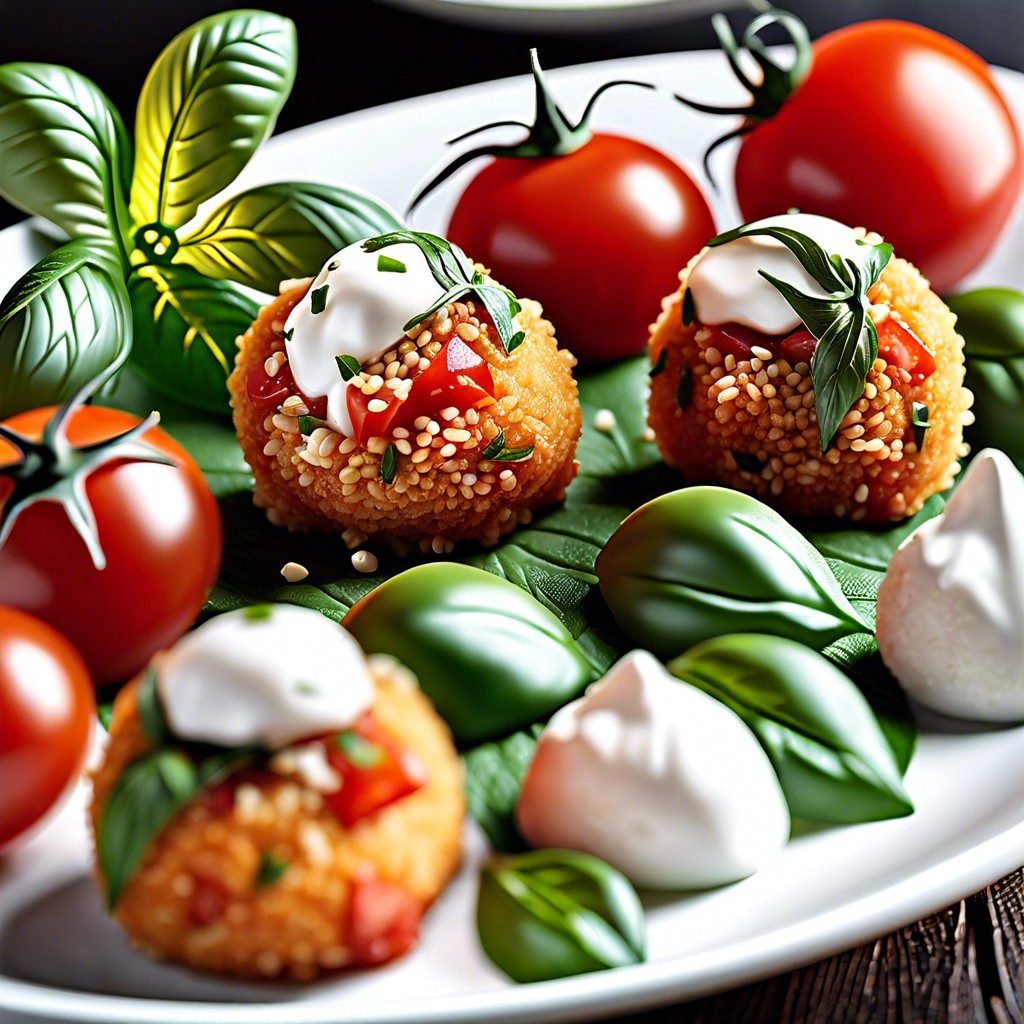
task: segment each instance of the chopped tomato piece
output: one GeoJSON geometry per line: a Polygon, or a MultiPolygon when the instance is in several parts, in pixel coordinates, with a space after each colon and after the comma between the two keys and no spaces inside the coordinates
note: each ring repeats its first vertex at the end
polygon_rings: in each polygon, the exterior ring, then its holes
{"type": "Polygon", "coordinates": [[[190,896],[188,910],[190,920],[196,925],[201,927],[211,924],[222,916],[227,907],[229,900],[229,894],[222,884],[196,875],[194,879],[194,887],[190,896]]]}
{"type": "Polygon", "coordinates": [[[405,953],[415,945],[419,936],[420,923],[424,908],[422,902],[396,885],[378,880],[356,882],[353,888],[349,910],[347,941],[354,965],[371,966],[384,963],[405,953]]]}
{"type": "Polygon", "coordinates": [[[230,778],[220,783],[203,789],[200,798],[203,804],[217,817],[224,817],[232,812],[234,805],[236,782],[235,778],[230,778]]]}
{"type": "Polygon", "coordinates": [[[936,368],[934,358],[932,354],[910,328],[890,316],[878,327],[879,345],[879,354],[887,363],[908,371],[914,384],[920,383],[934,373],[936,368]]]}
{"type": "Polygon", "coordinates": [[[809,364],[819,341],[805,328],[801,327],[783,339],[778,350],[778,354],[793,366],[802,362],[809,364]]]}
{"type": "Polygon", "coordinates": [[[367,713],[350,729],[321,741],[325,746],[329,764],[341,775],[342,783],[338,792],[324,796],[326,804],[346,828],[395,801],[420,789],[427,782],[427,770],[420,759],[393,739],[367,713]]]}
{"type": "Polygon", "coordinates": [[[246,381],[248,397],[257,409],[268,414],[275,412],[282,402],[290,395],[297,394],[302,397],[311,415],[322,419],[326,412],[326,397],[310,398],[298,390],[290,367],[286,362],[273,376],[269,375],[262,365],[250,371],[246,381]]]}

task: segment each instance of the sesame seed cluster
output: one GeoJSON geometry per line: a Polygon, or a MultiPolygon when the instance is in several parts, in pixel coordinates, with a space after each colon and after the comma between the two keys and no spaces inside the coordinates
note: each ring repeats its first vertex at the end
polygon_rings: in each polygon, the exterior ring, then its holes
{"type": "Polygon", "coordinates": [[[953,317],[911,265],[894,259],[871,292],[870,314],[877,324],[894,315],[914,332],[935,356],[936,372],[918,384],[907,370],[877,358],[869,370],[862,394],[846,415],[830,448],[821,453],[813,387],[808,362],[791,363],[765,348],[752,347],[751,358],[738,360],[714,347],[714,331],[696,322],[687,329],[681,325],[681,297],[689,271],[681,274],[682,291],[669,299],[652,331],[651,350],[653,359],[666,350],[665,370],[653,378],[649,420],[665,458],[691,480],[717,479],[794,514],[835,516],[857,522],[899,520],[919,509],[929,495],[950,486],[965,452],[961,427],[971,421],[971,393],[963,388],[962,339],[955,332],[953,317]],[[931,416],[922,451],[918,447],[912,422],[913,403],[926,404],[931,416]],[[679,373],[688,371],[692,385],[684,409],[679,402],[679,373]]]}
{"type": "MultiPolygon", "coordinates": [[[[518,320],[527,340],[509,356],[499,347],[493,326],[479,318],[474,302],[451,302],[413,328],[378,360],[361,368],[356,384],[368,397],[388,389],[405,401],[413,385],[413,375],[427,369],[449,338],[458,337],[486,360],[496,388],[493,398],[480,391],[480,399],[468,408],[449,406],[415,419],[411,427],[396,427],[386,436],[369,437],[364,446],[322,424],[303,434],[299,420],[310,412],[301,394],[286,397],[276,413],[255,417],[242,385],[247,369],[258,359],[272,377],[287,363],[283,333],[286,316],[309,284],[296,285],[267,307],[242,339],[236,369],[229,383],[240,441],[256,477],[255,501],[275,524],[294,529],[337,529],[350,550],[380,534],[403,554],[416,544],[422,552],[450,553],[456,540],[475,539],[488,546],[532,517],[533,507],[559,499],[575,474],[574,451],[581,424],[571,354],[556,347],[553,329],[536,303],[525,300],[518,320]],[[533,446],[532,454],[520,463],[480,457],[485,448],[502,434],[508,449],[533,446]],[[381,463],[390,446],[395,456],[395,474],[389,483],[382,477],[381,463]]],[[[387,403],[370,397],[369,412],[383,411],[387,403]]]]}
{"type": "MultiPolygon", "coordinates": [[[[461,765],[446,728],[406,671],[387,659],[372,658],[371,667],[378,690],[373,712],[378,724],[425,763],[430,777],[425,786],[346,830],[325,805],[321,794],[287,771],[243,769],[228,806],[200,797],[172,819],[150,846],[114,912],[136,946],[157,959],[171,958],[201,969],[250,977],[288,976],[300,981],[347,966],[353,957],[348,944],[350,898],[355,885],[375,878],[397,885],[427,904],[436,897],[460,862],[460,828],[465,809],[461,765]],[[261,859],[268,852],[289,866],[274,884],[262,888],[255,885],[261,859]]],[[[93,823],[125,767],[149,750],[138,718],[135,681],[121,691],[115,702],[108,750],[94,777],[93,823]]]]}

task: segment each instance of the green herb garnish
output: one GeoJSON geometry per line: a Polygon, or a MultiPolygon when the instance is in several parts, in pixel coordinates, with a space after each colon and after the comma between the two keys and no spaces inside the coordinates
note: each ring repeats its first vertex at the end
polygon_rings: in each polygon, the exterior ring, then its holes
{"type": "Polygon", "coordinates": [[[762,465],[757,456],[749,452],[741,450],[732,450],[731,454],[736,462],[740,470],[750,473],[759,474],[762,469],[762,465]]]}
{"type": "Polygon", "coordinates": [[[286,329],[283,333],[283,339],[287,342],[291,341],[294,335],[294,328],[289,328],[291,329],[286,329]]]}
{"type": "Polygon", "coordinates": [[[378,256],[377,267],[378,272],[403,273],[407,272],[407,264],[383,254],[378,256]]]}
{"type": "Polygon", "coordinates": [[[298,416],[298,427],[301,434],[308,437],[317,429],[326,425],[326,421],[310,415],[298,416]]]}
{"type": "Polygon", "coordinates": [[[931,425],[929,421],[929,409],[925,404],[917,402],[912,403],[912,415],[911,419],[914,430],[914,436],[918,451],[922,451],[925,441],[926,431],[931,425]]]}
{"type": "Polygon", "coordinates": [[[306,680],[300,680],[296,682],[294,687],[295,691],[305,696],[313,696],[320,693],[320,689],[314,684],[306,680]]]}
{"type": "Polygon", "coordinates": [[[312,315],[323,313],[326,307],[329,284],[325,284],[317,288],[314,288],[311,293],[310,307],[312,315]]]}
{"type": "Polygon", "coordinates": [[[510,449],[506,447],[504,430],[501,429],[496,437],[490,441],[481,453],[481,460],[505,462],[517,462],[527,460],[532,454],[535,446],[531,445],[516,449],[510,449]]]}
{"type": "Polygon", "coordinates": [[[743,237],[767,236],[783,243],[827,294],[823,297],[809,295],[762,269],[758,273],[780,292],[818,343],[811,361],[811,370],[821,450],[826,452],[850,407],[863,392],[865,380],[878,352],[877,329],[868,314],[867,291],[877,280],[892,256],[892,246],[886,243],[874,245],[858,241],[858,259],[826,253],[819,244],[803,233],[785,227],[744,225],[710,240],[708,246],[719,246],[743,237]]]}
{"type": "Polygon", "coordinates": [[[649,371],[649,377],[653,378],[661,374],[666,367],[668,355],[667,351],[667,347],[663,347],[660,351],[657,359],[649,371]]]}
{"type": "Polygon", "coordinates": [[[368,741],[352,729],[337,734],[334,738],[335,746],[350,763],[357,768],[368,769],[376,766],[381,763],[384,758],[384,752],[381,747],[368,741]]]}
{"type": "Polygon", "coordinates": [[[278,882],[284,875],[290,867],[290,862],[278,857],[270,850],[265,850],[262,855],[253,884],[254,891],[260,891],[278,882]]]}
{"type": "Polygon", "coordinates": [[[683,410],[689,407],[692,399],[692,391],[693,387],[691,370],[685,365],[680,368],[676,395],[678,407],[683,410]]]}
{"type": "Polygon", "coordinates": [[[373,253],[392,245],[408,243],[416,245],[423,254],[434,278],[444,291],[428,309],[410,319],[402,328],[407,331],[451,302],[473,293],[486,307],[497,330],[505,352],[509,354],[521,344],[525,337],[524,332],[515,330],[514,319],[521,309],[520,303],[511,291],[483,277],[459,247],[436,235],[408,230],[399,230],[368,239],[363,244],[363,250],[373,253]]]}
{"type": "Polygon", "coordinates": [[[394,444],[389,443],[382,456],[380,464],[380,478],[386,484],[391,484],[395,477],[397,469],[397,456],[394,444]]]}
{"type": "Polygon", "coordinates": [[[691,326],[695,316],[695,309],[692,291],[688,286],[683,294],[681,306],[681,320],[684,327],[691,326]]]}
{"type": "Polygon", "coordinates": [[[273,605],[266,603],[260,603],[245,607],[242,611],[243,616],[250,621],[264,621],[271,618],[273,610],[273,605]]]}
{"type": "Polygon", "coordinates": [[[97,704],[97,717],[101,725],[105,731],[109,732],[113,711],[113,701],[106,701],[97,704]]]}
{"type": "Polygon", "coordinates": [[[137,692],[136,701],[137,709],[143,733],[151,746],[157,749],[166,745],[170,738],[170,731],[160,703],[157,687],[157,671],[151,663],[144,671],[137,692]]]}
{"type": "Polygon", "coordinates": [[[348,381],[358,375],[361,371],[361,364],[356,358],[350,355],[343,354],[334,356],[341,376],[344,381],[348,381]]]}

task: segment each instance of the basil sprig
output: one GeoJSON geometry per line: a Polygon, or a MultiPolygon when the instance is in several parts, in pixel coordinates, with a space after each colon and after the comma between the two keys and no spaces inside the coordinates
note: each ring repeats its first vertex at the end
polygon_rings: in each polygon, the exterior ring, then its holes
{"type": "Polygon", "coordinates": [[[440,237],[429,233],[406,230],[396,230],[365,240],[361,248],[372,253],[393,245],[407,243],[415,244],[423,254],[434,278],[444,291],[439,298],[421,313],[413,317],[404,325],[403,330],[408,330],[449,303],[472,293],[483,303],[493,321],[506,354],[510,354],[524,341],[524,332],[515,328],[514,318],[522,309],[513,292],[481,275],[459,247],[440,237]]]}
{"type": "Polygon", "coordinates": [[[570,850],[539,850],[509,858],[498,858],[485,865],[482,873],[477,908],[478,932],[484,951],[498,967],[518,983],[541,981],[640,963],[645,959],[644,913],[639,898],[628,880],[613,867],[590,855],[570,850]]]}
{"type": "Polygon", "coordinates": [[[867,374],[878,353],[878,336],[874,323],[868,315],[868,290],[877,280],[892,256],[893,248],[889,243],[872,244],[858,241],[858,259],[828,253],[809,236],[789,228],[745,225],[719,235],[708,242],[709,247],[719,246],[743,237],[766,236],[781,242],[799,261],[802,267],[824,289],[825,297],[810,295],[762,269],[757,272],[779,291],[818,343],[811,361],[811,372],[822,453],[827,450],[851,406],[862,394],[867,374]]]}

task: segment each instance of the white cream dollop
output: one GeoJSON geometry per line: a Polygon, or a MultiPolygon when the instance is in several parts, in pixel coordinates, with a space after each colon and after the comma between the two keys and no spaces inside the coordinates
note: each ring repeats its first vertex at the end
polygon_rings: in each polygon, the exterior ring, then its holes
{"type": "Polygon", "coordinates": [[[361,363],[381,354],[402,338],[406,323],[429,308],[444,291],[433,276],[420,248],[413,243],[399,243],[374,252],[366,252],[358,241],[338,252],[325,263],[304,297],[295,306],[285,322],[285,350],[298,389],[311,398],[327,396],[327,423],[346,437],[353,433],[347,406],[347,390],[351,383],[342,379],[335,356],[348,354],[361,363]],[[394,260],[406,268],[404,272],[378,269],[383,256],[383,265],[394,267],[394,260]],[[314,302],[323,302],[322,312],[314,313],[314,302]]]}
{"type": "Polygon", "coordinates": [[[275,750],[304,739],[348,728],[373,705],[375,689],[365,656],[352,635],[316,611],[291,606],[279,605],[220,614],[185,636],[157,662],[157,689],[170,730],[182,739],[233,747],[253,745],[275,750]]]}
{"type": "Polygon", "coordinates": [[[787,806],[771,764],[752,733],[732,710],[697,689],[673,678],[651,654],[635,650],[621,659],[585,695],[557,712],[542,732],[516,807],[518,824],[525,838],[534,846],[575,848],[596,855],[619,869],[637,885],[661,889],[703,888],[735,881],[751,874],[787,842],[790,821],[787,806]]]}
{"type": "MultiPolygon", "coordinates": [[[[767,335],[782,335],[797,329],[801,324],[799,317],[778,290],[757,272],[761,269],[811,295],[825,297],[825,291],[803,268],[796,256],[780,242],[768,236],[747,236],[703,251],[690,270],[688,287],[693,298],[697,319],[704,324],[738,323],[767,335]]],[[[761,227],[786,227],[806,235],[818,243],[827,253],[857,258],[859,244],[854,230],[841,222],[817,215],[795,213],[765,218],[750,225],[761,227]]]]}
{"type": "Polygon", "coordinates": [[[878,593],[876,634],[882,658],[904,688],[920,704],[951,717],[1008,723],[1024,717],[1024,479],[1008,456],[995,449],[985,449],[974,458],[942,514],[922,524],[895,552],[878,593]]]}

